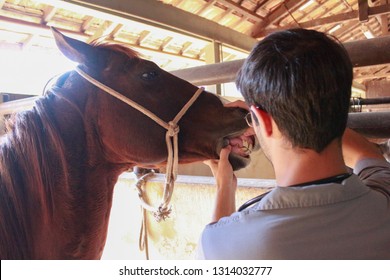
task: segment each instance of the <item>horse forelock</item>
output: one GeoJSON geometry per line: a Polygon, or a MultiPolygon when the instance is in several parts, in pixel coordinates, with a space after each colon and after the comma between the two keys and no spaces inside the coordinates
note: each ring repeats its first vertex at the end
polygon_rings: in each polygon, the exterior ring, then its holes
{"type": "Polygon", "coordinates": [[[46,98],[38,101],[34,109],[17,114],[9,125],[7,135],[3,136],[0,146],[0,240],[1,245],[0,258],[30,258],[34,253],[32,246],[34,238],[32,232],[41,230],[35,227],[40,224],[33,221],[38,218],[43,220],[43,225],[47,225],[56,210],[54,203],[54,196],[60,195],[58,183],[66,177],[65,153],[60,135],[55,129],[50,117],[43,109],[46,98]],[[54,175],[52,170],[56,170],[54,175]],[[17,248],[12,248],[13,244],[17,248]]]}

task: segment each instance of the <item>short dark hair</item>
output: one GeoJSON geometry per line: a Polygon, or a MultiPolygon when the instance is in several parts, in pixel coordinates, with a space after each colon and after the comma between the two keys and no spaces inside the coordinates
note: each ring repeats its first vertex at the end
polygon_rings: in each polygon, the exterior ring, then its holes
{"type": "Polygon", "coordinates": [[[274,33],[268,36],[256,45],[244,63],[237,76],[236,84],[248,105],[255,105],[260,106],[273,117],[276,123],[283,134],[290,141],[294,147],[307,148],[320,152],[334,139],[341,138],[346,127],[350,100],[353,75],[352,64],[346,50],[339,42],[323,33],[312,30],[300,29],[291,29],[274,33]]]}

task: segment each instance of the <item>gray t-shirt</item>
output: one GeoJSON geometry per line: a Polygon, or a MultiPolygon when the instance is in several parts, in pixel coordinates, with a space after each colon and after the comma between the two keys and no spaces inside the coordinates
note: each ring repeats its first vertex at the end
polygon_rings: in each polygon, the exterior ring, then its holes
{"type": "Polygon", "coordinates": [[[332,183],[299,187],[277,187],[268,194],[259,202],[250,208],[221,219],[216,223],[207,225],[202,234],[198,246],[198,259],[357,259],[390,259],[390,164],[384,161],[372,159],[367,159],[359,162],[354,171],[355,174],[346,179],[341,183],[332,183]]]}

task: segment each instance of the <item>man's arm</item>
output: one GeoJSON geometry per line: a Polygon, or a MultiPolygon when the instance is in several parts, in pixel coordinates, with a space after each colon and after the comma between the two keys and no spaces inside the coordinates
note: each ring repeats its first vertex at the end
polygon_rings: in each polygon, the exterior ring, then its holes
{"type": "Polygon", "coordinates": [[[378,146],[370,142],[362,136],[355,132],[349,129],[347,129],[343,137],[343,153],[346,164],[350,167],[354,169],[354,173],[358,175],[365,185],[373,189],[380,190],[390,196],[390,163],[387,162],[378,146]]]}
{"type": "Polygon", "coordinates": [[[221,218],[227,216],[229,216],[236,211],[235,201],[235,197],[237,186],[237,179],[233,171],[233,169],[228,159],[231,150],[231,146],[229,145],[222,149],[220,153],[220,160],[212,160],[204,162],[211,168],[214,177],[215,177],[217,185],[216,195],[214,209],[212,216],[211,223],[216,222],[221,218]]]}
{"type": "Polygon", "coordinates": [[[379,148],[374,144],[370,142],[365,138],[356,132],[348,128],[347,128],[343,136],[342,146],[344,159],[347,166],[354,168],[359,161],[363,159],[376,159],[385,160],[379,148]]]}

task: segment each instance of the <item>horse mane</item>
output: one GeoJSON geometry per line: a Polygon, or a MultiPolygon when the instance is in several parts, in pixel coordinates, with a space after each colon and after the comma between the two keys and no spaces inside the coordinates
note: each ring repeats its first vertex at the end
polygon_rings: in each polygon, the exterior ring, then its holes
{"type": "MultiPolygon", "coordinates": [[[[60,197],[61,201],[71,201],[73,196],[71,188],[72,182],[68,181],[69,170],[73,167],[67,165],[65,144],[60,131],[56,126],[54,115],[51,105],[54,98],[60,98],[79,113],[80,117],[84,118],[79,109],[74,103],[67,99],[66,94],[61,88],[69,76],[70,71],[56,79],[45,87],[43,97],[39,98],[32,109],[15,114],[6,122],[7,132],[0,140],[0,259],[25,259],[35,255],[34,239],[42,237],[33,235],[43,232],[40,227],[48,224],[52,221],[59,211],[67,211],[68,215],[73,215],[70,204],[68,209],[56,209],[55,201],[60,197]],[[41,219],[42,223],[35,222],[34,219],[41,219]]],[[[138,53],[131,49],[118,44],[96,44],[97,47],[106,48],[126,55],[131,58],[139,58],[138,53]]]]}
{"type": "Polygon", "coordinates": [[[37,228],[33,218],[42,218],[44,225],[52,218],[55,211],[54,196],[59,194],[54,192],[60,179],[64,179],[67,172],[64,144],[47,107],[52,96],[47,96],[37,100],[33,109],[16,114],[7,123],[7,134],[2,137],[0,145],[0,252],[1,258],[25,258],[32,255],[34,250],[30,245],[35,236],[31,236],[32,229],[37,228]],[[15,248],[11,248],[10,244],[15,244],[15,248]]]}
{"type": "Polygon", "coordinates": [[[111,43],[101,42],[92,42],[91,45],[92,45],[99,48],[103,48],[111,50],[122,53],[126,55],[130,58],[139,58],[140,56],[140,54],[134,50],[130,48],[120,44],[111,43]]]}

